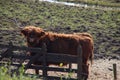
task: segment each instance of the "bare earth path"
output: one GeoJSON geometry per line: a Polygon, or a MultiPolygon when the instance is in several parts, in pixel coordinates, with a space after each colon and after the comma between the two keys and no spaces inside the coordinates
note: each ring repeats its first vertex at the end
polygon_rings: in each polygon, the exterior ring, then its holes
{"type": "MultiPolygon", "coordinates": [[[[120,60],[114,59],[110,60],[106,59],[97,59],[99,60],[94,60],[94,63],[90,69],[90,76],[89,80],[113,80],[113,64],[116,63],[117,65],[117,76],[118,80],[120,80],[120,60]]],[[[62,76],[66,77],[69,75],[67,73],[53,72],[48,72],[48,75],[62,76]]],[[[34,70],[28,70],[25,72],[30,73],[34,73],[34,70]]],[[[72,77],[75,77],[78,76],[74,73],[71,74],[72,77]]],[[[73,64],[73,68],[76,68],[77,65],[75,64],[73,64]]],[[[41,70],[40,73],[42,73],[41,70]]],[[[51,66],[53,66],[52,64],[51,66]]]]}
{"type": "Polygon", "coordinates": [[[108,59],[102,60],[104,59],[98,59],[100,60],[95,60],[93,65],[91,69],[91,71],[90,80],[113,80],[113,64],[116,63],[117,65],[117,74],[118,80],[120,80],[120,60],[118,60],[114,59],[109,61],[108,59]]]}

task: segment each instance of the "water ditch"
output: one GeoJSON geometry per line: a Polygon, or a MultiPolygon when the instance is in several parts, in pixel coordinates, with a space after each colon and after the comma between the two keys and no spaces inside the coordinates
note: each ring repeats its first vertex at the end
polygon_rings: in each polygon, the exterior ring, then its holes
{"type": "Polygon", "coordinates": [[[96,5],[90,5],[81,3],[77,3],[65,2],[54,0],[38,0],[41,1],[48,2],[52,3],[61,4],[65,5],[78,7],[89,8],[99,9],[106,10],[120,10],[120,8],[118,7],[107,7],[103,6],[105,7],[96,5]]]}

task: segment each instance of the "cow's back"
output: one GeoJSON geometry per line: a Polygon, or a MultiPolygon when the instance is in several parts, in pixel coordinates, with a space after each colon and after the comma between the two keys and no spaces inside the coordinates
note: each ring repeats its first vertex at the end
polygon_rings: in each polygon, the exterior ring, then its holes
{"type": "Polygon", "coordinates": [[[49,39],[49,44],[48,42],[47,47],[48,51],[47,49],[48,52],[57,53],[66,54],[73,55],[77,55],[77,48],[79,43],[77,38],[76,40],[76,37],[71,36],[65,37],[67,36],[59,36],[58,34],[57,38],[55,35],[55,38],[52,40],[49,39]],[[73,48],[73,46],[74,46],[74,47],[73,48]]]}

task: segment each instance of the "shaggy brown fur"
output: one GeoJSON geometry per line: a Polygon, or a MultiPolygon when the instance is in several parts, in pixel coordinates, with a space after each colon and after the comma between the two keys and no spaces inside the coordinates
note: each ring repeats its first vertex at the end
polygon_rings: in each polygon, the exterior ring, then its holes
{"type": "Polygon", "coordinates": [[[87,38],[88,37],[90,41],[89,43],[91,46],[91,50],[92,52],[91,51],[92,54],[90,58],[91,62],[92,65],[93,61],[94,53],[93,55],[94,48],[94,44],[92,35],[88,33],[73,33],[76,35],[80,35],[78,36],[87,38]]]}
{"type": "MultiPolygon", "coordinates": [[[[86,77],[85,75],[86,79],[88,76],[89,74],[89,62],[88,64],[89,58],[92,62],[93,58],[93,40],[91,35],[86,33],[72,34],[61,34],[49,32],[45,32],[43,29],[36,27],[32,26],[28,26],[26,27],[22,30],[21,31],[22,34],[26,37],[27,41],[28,47],[42,47],[43,43],[46,43],[47,47],[47,52],[50,53],[60,53],[64,54],[77,55],[77,49],[79,45],[79,43],[82,47],[82,52],[83,52],[82,56],[82,60],[84,65],[83,66],[83,73],[84,73],[88,74],[86,77]]],[[[48,66],[50,64],[54,64],[52,62],[48,62],[48,66]]],[[[31,56],[35,55],[35,53],[31,53],[31,56]]]]}
{"type": "Polygon", "coordinates": [[[92,39],[93,39],[92,35],[91,35],[88,33],[75,33],[73,34],[85,37],[88,37],[92,39]]]}

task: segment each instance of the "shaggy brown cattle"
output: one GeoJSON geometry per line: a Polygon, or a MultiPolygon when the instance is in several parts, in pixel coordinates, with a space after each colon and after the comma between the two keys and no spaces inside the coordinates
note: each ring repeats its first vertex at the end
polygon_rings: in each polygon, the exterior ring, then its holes
{"type": "MultiPolygon", "coordinates": [[[[88,77],[89,73],[89,62],[87,61],[91,60],[92,63],[93,57],[93,43],[92,36],[89,34],[85,33],[69,34],[59,34],[50,32],[46,32],[42,29],[37,27],[32,26],[28,26],[26,27],[25,28],[21,30],[21,33],[26,37],[27,41],[28,48],[29,47],[41,47],[43,44],[44,42],[47,46],[47,52],[50,53],[60,53],[64,54],[77,55],[77,48],[79,45],[79,43],[82,47],[82,53],[83,51],[82,58],[83,64],[84,64],[82,68],[83,68],[83,73],[84,73],[88,74],[88,75],[84,75],[84,77],[88,78],[88,77]]],[[[35,55],[35,53],[31,53],[31,56],[35,55]]],[[[48,65],[51,64],[53,64],[49,62],[48,65]]],[[[38,71],[37,72],[38,74],[38,71]]]]}

